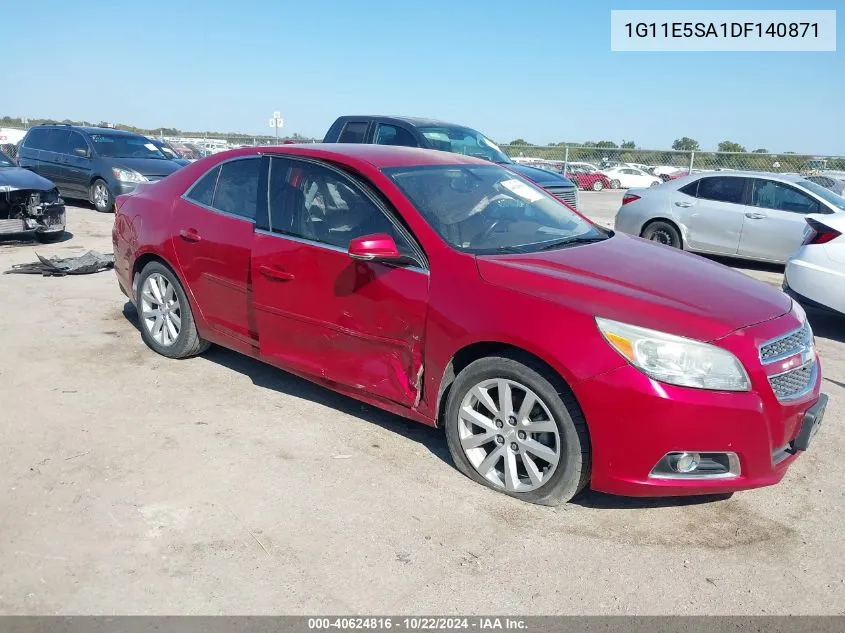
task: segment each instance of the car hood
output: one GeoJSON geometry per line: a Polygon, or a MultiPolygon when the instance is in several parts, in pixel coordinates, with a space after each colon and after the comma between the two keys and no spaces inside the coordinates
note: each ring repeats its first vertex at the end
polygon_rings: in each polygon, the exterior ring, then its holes
{"type": "Polygon", "coordinates": [[[584,313],[603,317],[704,341],[714,340],[738,329],[781,316],[791,309],[791,300],[780,290],[705,258],[618,233],[607,240],[534,254],[477,256],[478,272],[485,281],[549,300],[559,305],[584,313]]]}
{"type": "Polygon", "coordinates": [[[106,158],[107,161],[115,167],[119,167],[131,169],[145,176],[167,176],[181,168],[182,166],[173,161],[165,159],[133,158],[106,158]]]}
{"type": "Polygon", "coordinates": [[[516,163],[510,163],[504,166],[511,170],[530,179],[542,187],[549,186],[567,186],[574,187],[575,185],[567,178],[562,175],[547,170],[516,163]]]}
{"type": "Polygon", "coordinates": [[[32,190],[49,191],[57,187],[53,182],[36,174],[33,172],[23,168],[13,167],[0,167],[0,192],[6,192],[25,189],[32,190]]]}

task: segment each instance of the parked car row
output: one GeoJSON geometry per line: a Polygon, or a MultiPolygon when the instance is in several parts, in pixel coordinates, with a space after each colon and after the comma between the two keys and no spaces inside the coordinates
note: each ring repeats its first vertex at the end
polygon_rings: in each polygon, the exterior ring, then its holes
{"type": "Polygon", "coordinates": [[[841,236],[845,225],[845,198],[822,186],[815,177],[735,171],[692,175],[680,178],[653,189],[632,189],[627,192],[615,217],[615,230],[692,252],[787,264],[785,286],[794,296],[811,305],[820,305],[839,312],[845,312],[845,239],[841,236]]]}

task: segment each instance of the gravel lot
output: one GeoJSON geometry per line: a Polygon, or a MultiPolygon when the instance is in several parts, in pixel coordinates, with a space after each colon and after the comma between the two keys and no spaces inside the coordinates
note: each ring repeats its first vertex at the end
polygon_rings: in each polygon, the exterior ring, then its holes
{"type": "MultiPolygon", "coordinates": [[[[524,504],[476,485],[453,469],[441,433],[378,411],[220,348],[188,361],[170,361],[146,349],[112,272],[74,278],[0,275],[4,321],[0,345],[0,614],[246,613],[781,614],[845,613],[845,522],[845,462],[835,456],[845,454],[845,323],[814,318],[830,401],[826,421],[811,450],[796,462],[781,485],[717,500],[631,500],[592,493],[556,510],[524,504]]],[[[0,271],[43,255],[109,251],[112,217],[83,206],[68,209],[72,239],[49,246],[7,240],[0,243],[0,271]]],[[[610,221],[621,196],[619,192],[582,193],[583,208],[596,219],[610,221]]],[[[741,266],[762,281],[779,284],[778,268],[741,266]]]]}

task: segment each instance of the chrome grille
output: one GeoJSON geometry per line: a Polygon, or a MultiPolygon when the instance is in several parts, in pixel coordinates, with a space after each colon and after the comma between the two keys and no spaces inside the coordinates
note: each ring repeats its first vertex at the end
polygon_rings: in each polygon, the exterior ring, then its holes
{"type": "Polygon", "coordinates": [[[801,328],[781,338],[769,342],[761,346],[760,351],[760,358],[763,363],[768,363],[804,351],[812,340],[812,333],[808,323],[806,321],[801,328]]]}
{"type": "Polygon", "coordinates": [[[816,362],[813,360],[796,369],[777,375],[770,377],[769,381],[775,394],[779,400],[788,400],[801,395],[807,391],[812,385],[815,376],[816,362]]]}
{"type": "Polygon", "coordinates": [[[565,202],[574,208],[578,208],[577,188],[573,187],[549,186],[544,188],[550,193],[559,199],[565,202]]]}

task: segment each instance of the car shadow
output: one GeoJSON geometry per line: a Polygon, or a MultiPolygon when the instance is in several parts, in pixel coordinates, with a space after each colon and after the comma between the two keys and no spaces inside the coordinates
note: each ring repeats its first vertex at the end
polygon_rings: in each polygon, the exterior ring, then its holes
{"type": "MultiPolygon", "coordinates": [[[[295,396],[364,420],[416,442],[422,445],[434,455],[450,465],[454,465],[446,443],[445,435],[442,431],[382,410],[293,375],[268,364],[245,355],[219,346],[213,345],[201,358],[248,377],[255,386],[271,390],[281,394],[295,396]]],[[[137,311],[129,301],[122,307],[125,318],[140,332],[140,324],[137,311]]]]}
{"type": "Polygon", "coordinates": [[[0,235],[0,247],[11,246],[30,246],[34,245],[45,246],[66,242],[74,238],[74,234],[66,230],[59,239],[54,240],[50,242],[40,243],[33,234],[15,235],[0,235]]]}
{"type": "Polygon", "coordinates": [[[571,500],[571,504],[590,509],[603,510],[632,510],[689,506],[709,504],[723,501],[732,497],[732,493],[694,496],[650,497],[625,497],[603,493],[587,489],[580,493],[571,500]]]}
{"type": "Polygon", "coordinates": [[[824,338],[839,342],[845,342],[845,315],[841,315],[833,312],[805,306],[805,310],[815,335],[824,338]]]}
{"type": "Polygon", "coordinates": [[[784,264],[769,263],[725,256],[702,254],[702,256],[715,262],[734,268],[764,272],[783,273],[785,268],[784,264]]]}

